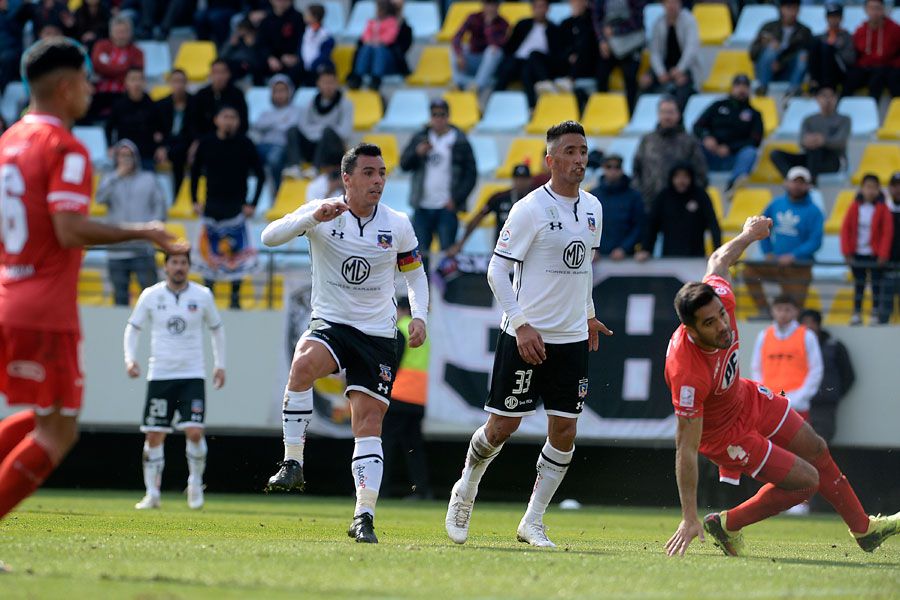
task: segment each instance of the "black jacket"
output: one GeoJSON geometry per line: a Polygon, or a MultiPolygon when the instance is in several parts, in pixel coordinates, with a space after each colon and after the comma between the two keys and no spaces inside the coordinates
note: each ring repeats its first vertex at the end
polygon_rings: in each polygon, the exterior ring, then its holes
{"type": "Polygon", "coordinates": [[[188,94],[186,107],[181,129],[177,134],[171,134],[175,117],[175,108],[174,101],[171,95],[161,99],[156,102],[157,115],[160,129],[164,137],[163,143],[170,153],[187,149],[196,137],[196,128],[193,120],[196,115],[195,99],[193,95],[188,94]]]}
{"type": "MultiPolygon", "coordinates": [[[[507,57],[513,56],[524,41],[535,24],[534,18],[527,18],[518,22],[513,29],[511,34],[504,46],[504,52],[507,57]]],[[[565,45],[560,27],[551,21],[547,21],[546,33],[548,42],[549,56],[554,57],[562,57],[562,54],[565,49],[565,45]]]]}
{"type": "Polygon", "coordinates": [[[260,23],[257,34],[257,43],[264,57],[274,56],[278,58],[287,54],[297,54],[300,42],[305,29],[303,16],[292,6],[279,17],[270,11],[260,23]]]}
{"type": "Polygon", "coordinates": [[[213,132],[215,128],[213,120],[219,107],[224,104],[236,107],[240,116],[240,133],[246,133],[248,129],[248,111],[244,94],[241,90],[230,83],[219,95],[215,94],[210,84],[198,90],[194,98],[194,114],[192,118],[196,136],[200,136],[204,134],[213,132]]]}
{"type": "Polygon", "coordinates": [[[231,138],[219,139],[214,132],[200,138],[194,162],[191,167],[191,195],[194,202],[198,201],[197,188],[200,176],[207,176],[207,196],[203,215],[216,220],[224,220],[237,216],[246,202],[247,192],[247,179],[249,175],[255,175],[257,182],[253,200],[249,203],[256,207],[265,179],[265,173],[255,146],[249,138],[242,134],[238,134],[231,138]]]}
{"type": "MultiPolygon", "coordinates": [[[[465,211],[467,207],[467,200],[475,186],[477,177],[477,170],[473,151],[463,131],[454,127],[450,127],[456,130],[457,136],[451,155],[451,195],[457,211],[465,211]]],[[[410,203],[414,208],[419,206],[423,192],[426,160],[416,153],[416,147],[428,139],[428,126],[413,135],[403,152],[400,161],[400,167],[405,171],[412,172],[410,195],[410,203]]]]}
{"type": "Polygon", "coordinates": [[[900,264],[900,210],[896,211],[892,210],[892,214],[894,226],[894,236],[893,236],[891,253],[890,262],[900,264]]]}
{"type": "Polygon", "coordinates": [[[713,103],[706,109],[695,123],[693,132],[701,141],[708,136],[714,137],[718,143],[727,145],[733,154],[744,147],[750,145],[758,147],[762,140],[764,131],[762,117],[760,113],[750,105],[749,101],[742,101],[729,97],[713,103]]]}
{"type": "Polygon", "coordinates": [[[152,159],[158,144],[154,139],[154,135],[162,131],[154,102],[145,94],[140,101],[134,102],[124,94],[114,102],[105,129],[108,143],[112,145],[123,139],[130,139],[137,147],[142,159],[152,159]]]}
{"type": "Polygon", "coordinates": [[[664,234],[662,257],[702,257],[706,256],[704,235],[707,230],[711,232],[714,249],[721,245],[721,230],[710,198],[705,190],[693,184],[694,177],[691,168],[684,163],[671,168],[669,179],[669,184],[654,200],[649,213],[646,236],[643,245],[645,251],[652,253],[659,233],[664,234]],[[675,172],[684,169],[691,173],[692,184],[686,193],[677,193],[672,184],[672,179],[675,172]]]}
{"type": "Polygon", "coordinates": [[[811,401],[811,412],[825,406],[836,406],[849,390],[855,381],[855,373],[846,348],[841,342],[832,338],[828,332],[823,330],[818,336],[823,362],[823,378],[818,391],[811,401]]]}
{"type": "MultiPolygon", "coordinates": [[[[574,66],[569,61],[572,55],[576,55],[576,65],[593,66],[595,69],[599,56],[599,44],[593,25],[591,13],[587,11],[580,16],[570,16],[560,24],[560,36],[563,41],[561,58],[571,70],[574,66]]],[[[574,76],[588,76],[593,73],[575,72],[574,76]]]]}

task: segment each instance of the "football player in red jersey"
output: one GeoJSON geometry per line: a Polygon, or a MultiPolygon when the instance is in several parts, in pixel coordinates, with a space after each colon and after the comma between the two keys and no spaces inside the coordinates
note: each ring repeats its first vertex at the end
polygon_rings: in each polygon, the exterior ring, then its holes
{"type": "Polygon", "coordinates": [[[169,252],[183,252],[188,249],[157,223],[115,227],[87,219],[92,181],[90,158],[85,148],[70,132],[72,125],[88,111],[92,93],[85,52],[75,41],[59,37],[42,40],[28,50],[22,60],[23,75],[31,91],[30,111],[0,138],[0,391],[11,405],[32,407],[0,422],[0,518],[37,489],[75,443],[83,389],[79,355],[80,328],[77,309],[77,281],[84,245],[109,244],[135,239],[150,240],[169,252]]]}
{"type": "Polygon", "coordinates": [[[833,505],[862,549],[871,553],[889,536],[900,533],[900,513],[886,517],[868,517],[851,486],[832,459],[825,441],[790,407],[787,398],[739,376],[739,341],[735,318],[735,299],[727,272],[752,242],[767,238],[773,221],[763,216],[748,217],[741,234],[715,251],[710,258],[703,282],[686,283],[675,297],[675,308],[681,324],[671,338],[667,352],[665,375],[677,417],[676,448],[676,473],[683,519],[665,546],[668,555],[683,555],[691,541],[706,531],[727,555],[738,556],[744,552],[742,528],[777,514],[810,498],[817,491],[833,505]],[[721,481],[737,484],[743,473],[765,483],[756,495],[733,509],[708,515],[701,526],[697,512],[698,452],[718,465],[721,481]]]}

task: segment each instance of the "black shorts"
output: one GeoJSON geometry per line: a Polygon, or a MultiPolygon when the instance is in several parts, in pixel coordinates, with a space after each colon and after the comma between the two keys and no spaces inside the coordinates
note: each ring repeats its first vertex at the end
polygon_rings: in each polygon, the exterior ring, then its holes
{"type": "Polygon", "coordinates": [[[139,428],[143,432],[172,432],[176,409],[178,413],[178,420],[175,427],[180,430],[191,427],[203,427],[205,415],[205,384],[204,379],[189,379],[155,380],[148,382],[146,399],[142,426],[139,428]]]}
{"type": "Polygon", "coordinates": [[[360,391],[389,404],[393,384],[398,366],[398,338],[385,338],[368,335],[349,325],[329,322],[322,319],[313,319],[303,337],[322,343],[328,348],[338,366],[338,371],[346,370],[346,396],[351,391],[360,391]]]}
{"type": "Polygon", "coordinates": [[[515,337],[501,331],[495,355],[491,385],[488,400],[485,406],[485,411],[505,416],[520,417],[534,414],[539,400],[543,402],[545,412],[550,415],[576,418],[581,414],[588,390],[588,340],[564,344],[545,344],[546,360],[540,365],[529,365],[519,354],[515,337]]]}

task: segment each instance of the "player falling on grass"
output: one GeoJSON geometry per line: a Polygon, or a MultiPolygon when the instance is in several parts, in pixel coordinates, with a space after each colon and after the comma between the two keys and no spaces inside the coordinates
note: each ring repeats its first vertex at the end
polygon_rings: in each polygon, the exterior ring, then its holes
{"type": "Polygon", "coordinates": [[[126,372],[132,379],[141,375],[136,355],[141,330],[149,325],[151,334],[151,352],[147,377],[148,381],[143,420],[140,430],[146,434],[143,450],[143,472],[146,494],[135,506],[138,510],[160,508],[160,487],[164,463],[164,439],[171,431],[176,409],[178,413],[177,429],[185,431],[188,469],[187,502],[190,509],[200,509],[204,504],[203,479],[207,455],[207,445],[204,435],[205,401],[205,366],[203,344],[203,326],[209,327],[211,334],[214,365],[213,384],[219,390],[225,383],[225,336],[223,324],[210,289],[189,281],[190,255],[184,254],[166,254],[164,265],[166,280],[143,290],[125,328],[124,351],[126,372]]]}
{"type": "Polygon", "coordinates": [[[12,406],[33,406],[33,410],[20,412],[0,422],[0,518],[36,490],[77,441],[77,417],[82,404],[83,382],[79,358],[80,328],[77,306],[77,283],[83,245],[108,244],[138,239],[151,241],[170,251],[186,251],[159,223],[116,228],[87,219],[92,180],[90,158],[84,146],[69,132],[74,122],[85,115],[91,102],[92,89],[84,49],[71,40],[55,37],[36,42],[22,57],[22,74],[30,87],[31,103],[28,114],[0,137],[0,389],[12,406]]]}
{"type": "Polygon", "coordinates": [[[683,554],[692,540],[706,530],[726,555],[738,556],[745,553],[742,528],[770,517],[809,499],[817,491],[829,501],[848,525],[860,548],[871,553],[888,537],[900,532],[900,513],[886,517],[868,517],[851,486],[834,461],[825,442],[790,406],[787,398],[739,375],[739,341],[735,318],[735,299],[727,272],[751,243],[767,238],[773,221],[761,216],[748,217],[741,234],[715,251],[710,258],[703,282],[686,283],[675,297],[675,308],[681,324],[668,343],[665,375],[677,416],[676,451],[676,472],[683,519],[665,546],[668,555],[683,554]],[[720,480],[737,484],[743,473],[765,483],[756,495],[731,510],[706,515],[702,527],[697,514],[698,451],[719,466],[720,480]]]}
{"type": "Polygon", "coordinates": [[[342,158],[341,173],[345,191],[344,196],[310,202],[266,227],[261,240],[268,246],[279,246],[302,234],[309,238],[312,267],[312,312],[310,326],[297,343],[283,403],[284,458],[277,473],[270,478],[267,490],[301,490],[304,482],[302,468],[305,436],[313,411],[313,384],[317,379],[346,370],[346,392],[351,408],[351,425],[355,441],[351,469],[356,489],[356,508],[348,534],[358,542],[377,543],[373,520],[383,469],[381,429],[398,365],[395,290],[394,280],[398,268],[406,278],[412,317],[408,330],[410,347],[418,347],[425,341],[428,298],[428,286],[413,228],[407,216],[379,203],[384,188],[386,170],[379,146],[362,143],[350,149],[342,158]]]}
{"type": "Polygon", "coordinates": [[[613,334],[594,316],[591,258],[601,239],[602,208],[597,198],[579,189],[587,162],[587,143],[582,125],[568,120],[548,129],[546,162],[551,174],[550,181],[514,204],[499,237],[488,270],[488,281],[504,312],[495,357],[489,396],[485,408],[489,415],[487,422],[472,435],[461,479],[454,484],[444,525],[451,540],[462,545],[467,539],[471,514],[481,477],[525,416],[534,415],[540,398],[548,417],[548,437],[538,457],[536,481],[527,510],[517,528],[517,540],[541,547],[553,547],[543,523],[543,515],[572,461],[577,420],[588,392],[588,351],[598,349],[600,333],[613,334]]]}

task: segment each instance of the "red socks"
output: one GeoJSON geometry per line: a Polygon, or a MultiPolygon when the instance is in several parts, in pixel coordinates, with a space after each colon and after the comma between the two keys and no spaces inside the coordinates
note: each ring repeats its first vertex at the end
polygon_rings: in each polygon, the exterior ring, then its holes
{"type": "Polygon", "coordinates": [[[17,504],[30,495],[38,488],[54,469],[54,465],[47,451],[30,436],[20,442],[5,458],[0,466],[0,519],[9,513],[17,504]]]}
{"type": "Polygon", "coordinates": [[[25,436],[35,428],[35,413],[31,410],[26,410],[14,414],[0,420],[0,462],[25,438],[25,436]]]}
{"type": "Polygon", "coordinates": [[[787,490],[778,488],[768,482],[754,496],[727,512],[725,526],[728,531],[736,531],[744,527],[780,513],[810,498],[815,492],[815,488],[808,488],[796,490],[787,490]]]}
{"type": "Polygon", "coordinates": [[[820,481],[818,491],[834,508],[847,524],[852,532],[863,533],[868,530],[869,519],[849,482],[832,459],[830,453],[827,449],[813,464],[819,474],[820,481]]]}

